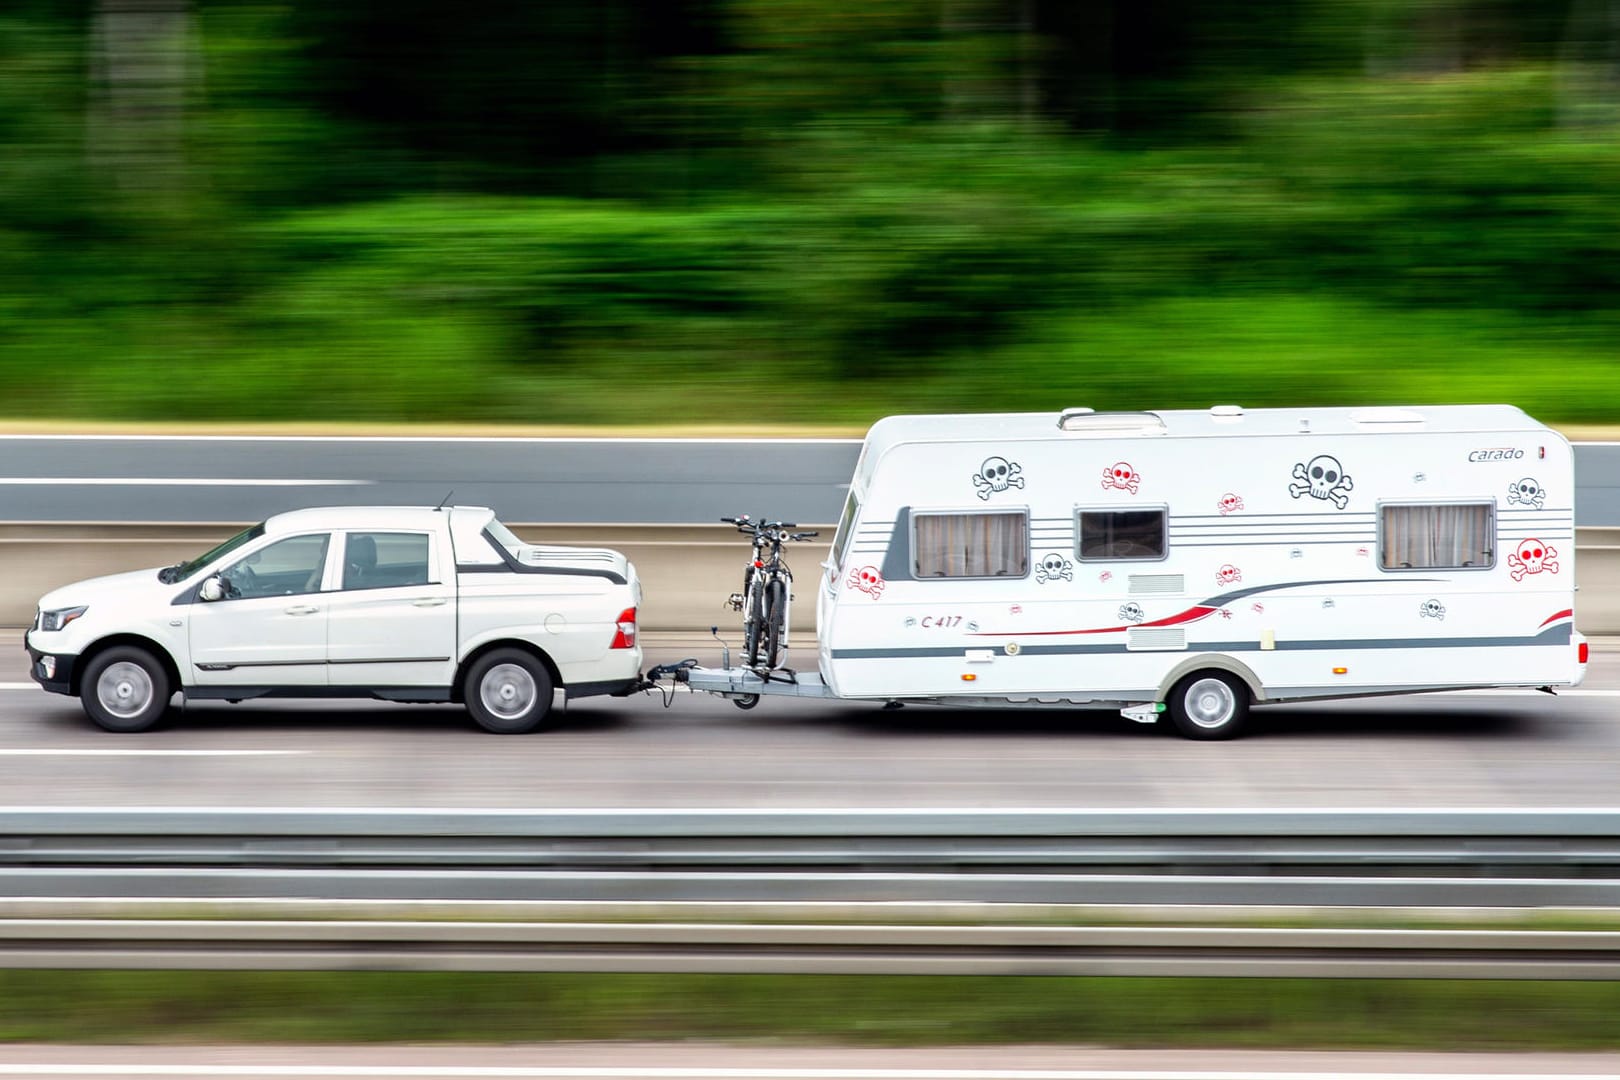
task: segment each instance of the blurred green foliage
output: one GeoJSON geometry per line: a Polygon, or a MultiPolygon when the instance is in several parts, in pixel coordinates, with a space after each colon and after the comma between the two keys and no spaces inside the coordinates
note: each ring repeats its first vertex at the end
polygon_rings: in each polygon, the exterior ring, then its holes
{"type": "Polygon", "coordinates": [[[345,1],[309,6],[242,0],[16,0],[0,13],[0,358],[10,415],[121,419],[315,419],[549,422],[864,422],[889,411],[1507,400],[1551,421],[1611,420],[1620,404],[1620,60],[1620,29],[1593,0],[1285,0],[1259,5],[1203,0],[900,0],[876,5],[837,0],[345,1]]]}
{"type": "Polygon", "coordinates": [[[1128,1047],[1372,1048],[1453,1051],[1614,1050],[1620,1043],[1614,1012],[1620,1005],[1620,984],[1609,982],[1444,981],[1351,979],[1095,978],[1006,976],[808,976],[240,971],[0,971],[0,1042],[125,1043],[533,1042],[611,1040],[782,1039],[862,1045],[1083,1044],[1128,1047]]]}

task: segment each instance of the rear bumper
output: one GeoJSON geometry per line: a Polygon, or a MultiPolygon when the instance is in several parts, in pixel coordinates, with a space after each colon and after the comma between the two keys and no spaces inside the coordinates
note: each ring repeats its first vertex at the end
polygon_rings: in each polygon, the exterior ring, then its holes
{"type": "Polygon", "coordinates": [[[595,696],[625,696],[641,688],[641,679],[636,678],[572,684],[566,687],[566,700],[595,696]]]}

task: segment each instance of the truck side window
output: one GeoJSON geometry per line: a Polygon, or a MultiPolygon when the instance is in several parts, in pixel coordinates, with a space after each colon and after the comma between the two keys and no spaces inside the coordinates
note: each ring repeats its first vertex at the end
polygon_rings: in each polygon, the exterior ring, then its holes
{"type": "Polygon", "coordinates": [[[1166,533],[1167,512],[1164,508],[1135,510],[1077,510],[1077,554],[1082,561],[1107,560],[1163,559],[1167,552],[1166,533]]]}
{"type": "Polygon", "coordinates": [[[1495,565],[1494,539],[1496,532],[1494,502],[1438,504],[1381,504],[1379,508],[1379,566],[1386,570],[1423,569],[1487,569],[1495,565]]]}
{"type": "Polygon", "coordinates": [[[1029,569],[1029,519],[1026,511],[1007,512],[913,513],[913,574],[919,579],[1027,576],[1029,569]]]}
{"type": "Polygon", "coordinates": [[[227,599],[247,599],[304,594],[320,591],[330,534],[311,534],[279,540],[243,558],[221,573],[227,599]]]}
{"type": "Polygon", "coordinates": [[[429,584],[430,578],[429,536],[423,533],[369,532],[350,532],[346,538],[342,589],[347,590],[413,586],[429,584]]]}

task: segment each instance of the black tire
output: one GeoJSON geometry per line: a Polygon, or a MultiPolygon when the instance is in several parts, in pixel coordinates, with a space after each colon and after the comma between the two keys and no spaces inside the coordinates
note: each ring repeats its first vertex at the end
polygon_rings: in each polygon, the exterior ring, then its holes
{"type": "Polygon", "coordinates": [[[786,590],[782,580],[772,580],[766,585],[764,605],[764,666],[774,670],[781,663],[786,611],[786,590]]]}
{"type": "Polygon", "coordinates": [[[469,712],[478,725],[487,732],[506,735],[527,733],[541,726],[551,709],[554,684],[546,666],[530,653],[513,648],[491,650],[468,667],[461,690],[469,712]]]}
{"type": "Polygon", "coordinates": [[[1191,673],[1179,681],[1172,690],[1167,701],[1167,710],[1178,733],[1184,737],[1196,740],[1220,740],[1232,738],[1239,734],[1247,721],[1250,709],[1250,692],[1242,680],[1227,672],[1209,669],[1191,673]]]}
{"type": "Polygon", "coordinates": [[[741,710],[750,710],[756,707],[759,703],[760,699],[760,695],[756,694],[737,695],[731,699],[734,706],[741,710]]]}
{"type": "Polygon", "coordinates": [[[164,666],[149,650],[136,646],[117,646],[95,654],[86,666],[81,681],[81,704],[89,718],[102,729],[112,733],[131,734],[149,731],[160,722],[167,712],[173,691],[170,678],[164,666]]]}
{"type": "Polygon", "coordinates": [[[751,591],[745,596],[744,661],[746,667],[757,668],[763,664],[764,588],[758,584],[757,579],[751,585],[751,591]]]}

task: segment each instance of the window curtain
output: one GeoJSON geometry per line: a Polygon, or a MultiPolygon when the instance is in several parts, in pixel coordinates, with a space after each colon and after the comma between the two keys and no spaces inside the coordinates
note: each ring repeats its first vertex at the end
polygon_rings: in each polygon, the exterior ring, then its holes
{"type": "Polygon", "coordinates": [[[1385,569],[1489,567],[1494,559],[1494,535],[1491,506],[1486,504],[1422,506],[1387,506],[1383,508],[1383,536],[1382,565],[1385,569]]]}
{"type": "Polygon", "coordinates": [[[956,577],[1024,576],[1028,570],[1028,518],[1024,513],[995,513],[991,514],[919,514],[914,516],[915,538],[914,569],[918,578],[956,577]]]}

